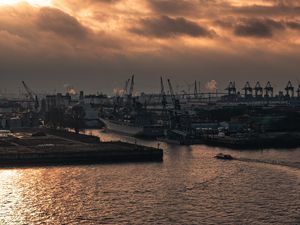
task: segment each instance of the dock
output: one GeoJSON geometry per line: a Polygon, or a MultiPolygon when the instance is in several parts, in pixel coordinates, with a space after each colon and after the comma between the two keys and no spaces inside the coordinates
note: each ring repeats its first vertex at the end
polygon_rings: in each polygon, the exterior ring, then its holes
{"type": "Polygon", "coordinates": [[[114,163],[115,162],[161,162],[163,159],[163,150],[155,148],[117,141],[111,142],[102,142],[94,143],[96,139],[79,134],[76,134],[81,136],[81,141],[73,140],[74,134],[67,134],[63,136],[57,136],[47,133],[46,136],[38,137],[33,137],[31,133],[12,133],[11,136],[0,139],[0,166],[22,166],[39,165],[76,164],[114,163]],[[88,139],[92,140],[92,143],[86,143],[88,139]],[[66,138],[70,135],[71,139],[66,138]]]}

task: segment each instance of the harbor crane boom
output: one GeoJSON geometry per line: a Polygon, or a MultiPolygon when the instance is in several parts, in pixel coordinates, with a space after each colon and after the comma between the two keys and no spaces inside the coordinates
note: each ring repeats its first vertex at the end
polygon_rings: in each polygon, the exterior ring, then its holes
{"type": "Polygon", "coordinates": [[[166,98],[166,94],[164,88],[163,78],[161,77],[160,76],[161,86],[161,93],[162,101],[163,109],[167,108],[166,107],[167,102],[166,98]]]}
{"type": "Polygon", "coordinates": [[[34,106],[35,108],[37,110],[39,106],[39,102],[37,94],[34,93],[27,85],[23,80],[22,83],[25,90],[27,93],[27,95],[25,96],[29,97],[30,100],[36,104],[34,106]]]}
{"type": "Polygon", "coordinates": [[[129,96],[132,96],[134,87],[134,75],[132,75],[131,80],[130,88],[129,92],[129,96]]]}
{"type": "Polygon", "coordinates": [[[166,80],[168,81],[169,88],[172,100],[172,101],[174,105],[175,110],[180,109],[180,104],[178,99],[176,99],[173,89],[170,79],[166,80]]]}
{"type": "Polygon", "coordinates": [[[35,101],[35,97],[36,95],[27,85],[23,80],[22,82],[23,86],[27,94],[26,95],[31,101],[35,101]]]}
{"type": "Polygon", "coordinates": [[[173,103],[175,102],[175,97],[172,85],[170,79],[167,80],[169,87],[169,89],[173,103]]]}
{"type": "Polygon", "coordinates": [[[127,94],[128,90],[128,85],[130,81],[130,79],[127,79],[125,82],[124,90],[123,95],[127,94]]]}

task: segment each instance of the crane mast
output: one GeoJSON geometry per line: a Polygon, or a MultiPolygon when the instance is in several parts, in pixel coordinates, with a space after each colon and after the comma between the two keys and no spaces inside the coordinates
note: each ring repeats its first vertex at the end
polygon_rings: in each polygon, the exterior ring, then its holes
{"type": "Polygon", "coordinates": [[[194,88],[194,97],[197,98],[198,96],[198,90],[197,86],[197,82],[195,79],[194,88]]]}

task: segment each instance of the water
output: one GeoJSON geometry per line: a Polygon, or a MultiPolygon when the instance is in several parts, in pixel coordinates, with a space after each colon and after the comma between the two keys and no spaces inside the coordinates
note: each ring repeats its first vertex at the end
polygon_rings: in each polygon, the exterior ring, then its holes
{"type": "MultiPolygon", "coordinates": [[[[175,146],[163,144],[159,146],[165,149],[164,162],[160,163],[137,163],[73,166],[6,169],[0,169],[0,224],[150,224],[300,224],[300,149],[290,150],[239,151],[201,146],[175,146]],[[235,161],[219,161],[212,157],[219,152],[229,153],[242,159],[235,161]]],[[[113,140],[136,141],[131,138],[108,133],[94,132],[101,136],[102,140],[113,140]]],[[[137,140],[138,143],[157,146],[157,142],[137,140]]]]}

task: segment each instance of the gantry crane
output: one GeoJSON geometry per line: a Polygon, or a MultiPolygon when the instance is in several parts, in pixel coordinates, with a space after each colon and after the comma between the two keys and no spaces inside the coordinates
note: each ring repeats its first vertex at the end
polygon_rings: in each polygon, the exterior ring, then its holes
{"type": "Polygon", "coordinates": [[[286,92],[286,96],[289,97],[294,97],[294,88],[291,82],[292,81],[288,81],[287,86],[285,88],[286,92]]]}
{"type": "Polygon", "coordinates": [[[271,84],[270,81],[268,81],[264,89],[265,89],[265,97],[273,97],[273,91],[274,89],[271,84]]]}
{"type": "Polygon", "coordinates": [[[255,92],[255,97],[257,98],[258,97],[262,97],[263,93],[263,88],[261,86],[259,81],[258,80],[254,88],[255,92]]]}
{"type": "Polygon", "coordinates": [[[228,86],[225,90],[229,91],[228,92],[228,95],[236,95],[236,91],[235,82],[230,81],[228,86]]]}
{"type": "Polygon", "coordinates": [[[245,94],[245,97],[252,97],[253,90],[252,87],[251,87],[249,82],[247,81],[243,89],[241,90],[244,90],[245,94]]]}

